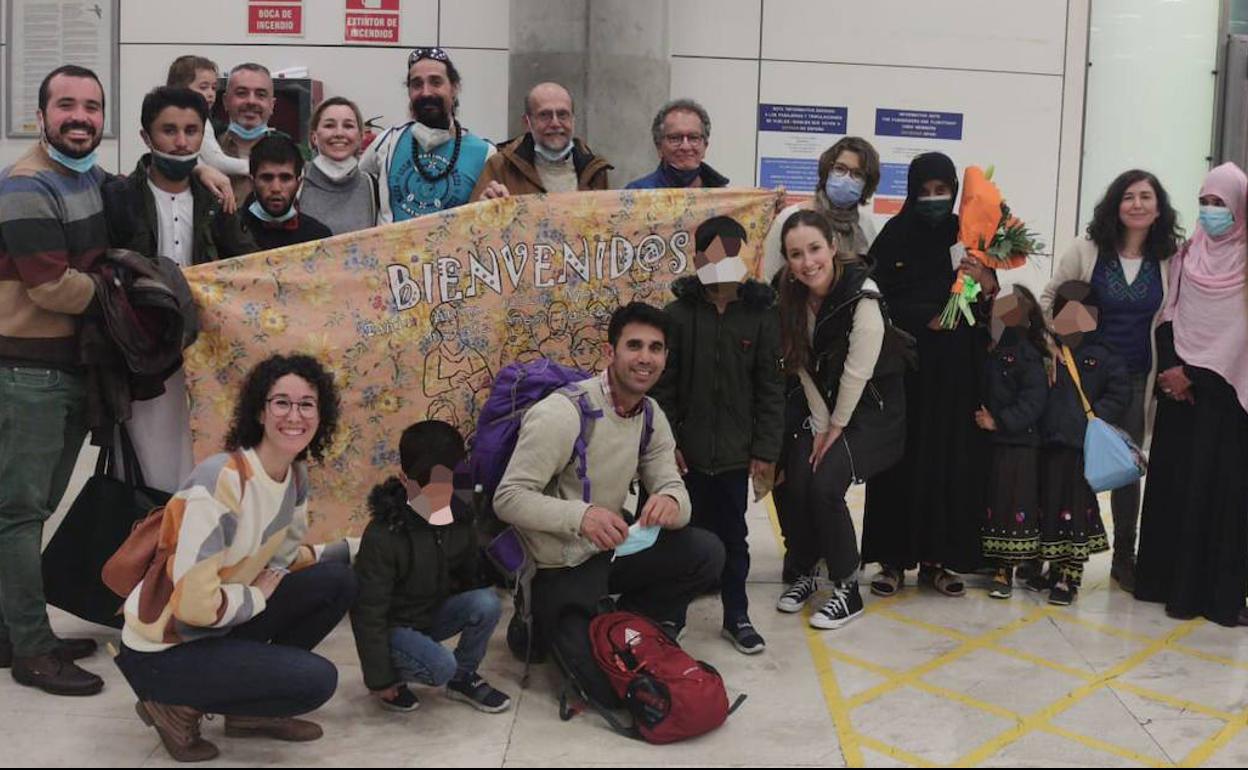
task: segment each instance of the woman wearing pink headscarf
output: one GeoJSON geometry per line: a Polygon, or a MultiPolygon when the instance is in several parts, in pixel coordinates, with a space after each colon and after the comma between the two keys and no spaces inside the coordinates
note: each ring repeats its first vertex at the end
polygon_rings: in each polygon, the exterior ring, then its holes
{"type": "Polygon", "coordinates": [[[1245,225],[1248,175],[1228,162],[1210,171],[1200,192],[1200,223],[1191,239],[1172,262],[1169,297],[1157,333],[1159,369],[1155,392],[1159,402],[1141,524],[1141,536],[1135,597],[1165,603],[1168,615],[1182,619],[1201,615],[1222,625],[1248,624],[1244,598],[1248,587],[1248,229],[1245,225]]]}

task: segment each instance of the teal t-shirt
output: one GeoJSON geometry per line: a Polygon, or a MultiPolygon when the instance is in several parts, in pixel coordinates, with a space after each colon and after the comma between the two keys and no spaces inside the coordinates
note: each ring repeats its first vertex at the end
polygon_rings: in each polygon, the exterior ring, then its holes
{"type": "Polygon", "coordinates": [[[397,222],[463,205],[468,202],[488,156],[490,143],[470,133],[463,134],[459,156],[450,174],[436,181],[430,181],[420,174],[413,164],[415,159],[428,177],[439,177],[448,167],[454,152],[455,142],[449,141],[430,151],[421,150],[414,156],[416,144],[409,130],[397,142],[390,166],[388,185],[393,221],[397,222]]]}

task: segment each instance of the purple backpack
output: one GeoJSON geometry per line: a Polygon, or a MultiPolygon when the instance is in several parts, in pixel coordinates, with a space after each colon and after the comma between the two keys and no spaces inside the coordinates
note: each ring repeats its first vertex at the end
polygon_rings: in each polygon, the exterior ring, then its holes
{"type": "MultiPolygon", "coordinates": [[[[469,462],[469,467],[474,485],[480,485],[487,501],[491,500],[504,474],[518,440],[522,419],[529,408],[554,392],[562,392],[579,407],[581,427],[569,461],[575,461],[577,474],[582,483],[582,499],[588,503],[591,498],[591,486],[586,465],[587,449],[593,421],[603,416],[602,410],[594,408],[587,395],[575,384],[593,378],[592,374],[559,364],[549,359],[541,358],[528,362],[512,363],[503,368],[494,379],[489,396],[480,414],[469,462]]],[[[639,452],[645,452],[653,432],[653,406],[649,399],[643,399],[645,420],[639,452]]],[[[492,505],[487,503],[492,514],[492,505]]]]}

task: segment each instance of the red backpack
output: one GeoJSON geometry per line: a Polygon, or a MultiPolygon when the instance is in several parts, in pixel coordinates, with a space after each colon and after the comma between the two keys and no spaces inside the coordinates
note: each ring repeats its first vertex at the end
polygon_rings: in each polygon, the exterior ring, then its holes
{"type": "Polygon", "coordinates": [[[645,741],[657,744],[666,744],[705,734],[719,727],[746,698],[743,694],[730,706],[722,677],[711,665],[691,657],[656,624],[643,616],[627,612],[612,612],[593,618],[589,628],[591,650],[595,661],[633,717],[635,729],[645,741]]]}

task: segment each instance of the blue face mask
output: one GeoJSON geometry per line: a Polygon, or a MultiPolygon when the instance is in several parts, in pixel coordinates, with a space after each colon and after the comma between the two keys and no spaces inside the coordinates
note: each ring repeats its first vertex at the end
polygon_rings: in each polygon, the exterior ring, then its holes
{"type": "Polygon", "coordinates": [[[678,184],[682,188],[687,187],[693,183],[701,174],[701,166],[686,170],[678,169],[671,165],[664,163],[663,166],[664,172],[670,179],[678,184]]]}
{"type": "Polygon", "coordinates": [[[79,174],[87,173],[97,164],[97,153],[94,149],[88,154],[80,158],[74,158],[65,154],[49,143],[45,141],[45,146],[51,159],[72,171],[79,174]]]}
{"type": "Polygon", "coordinates": [[[628,556],[645,550],[654,545],[662,527],[657,526],[643,527],[638,523],[634,523],[629,528],[628,538],[615,549],[614,558],[628,556]]]}
{"type": "Polygon", "coordinates": [[[1199,221],[1202,228],[1209,236],[1216,238],[1222,236],[1232,228],[1235,223],[1233,213],[1228,209],[1221,206],[1201,206],[1199,212],[1199,221]]]}
{"type": "Polygon", "coordinates": [[[859,204],[864,187],[864,182],[854,179],[851,175],[838,176],[834,174],[830,174],[825,182],[824,191],[833,205],[840,208],[848,208],[859,204]]]}
{"type": "Polygon", "coordinates": [[[267,212],[263,207],[258,200],[254,200],[247,209],[255,216],[262,221],[270,223],[282,223],[290,220],[298,213],[293,203],[290,207],[284,214],[275,217],[267,212]]]}
{"type": "Polygon", "coordinates": [[[229,132],[234,134],[241,139],[245,141],[251,141],[259,139],[266,135],[270,128],[266,125],[262,125],[249,129],[244,127],[236,122],[231,121],[228,128],[229,132]]]}

